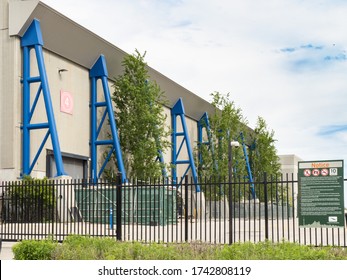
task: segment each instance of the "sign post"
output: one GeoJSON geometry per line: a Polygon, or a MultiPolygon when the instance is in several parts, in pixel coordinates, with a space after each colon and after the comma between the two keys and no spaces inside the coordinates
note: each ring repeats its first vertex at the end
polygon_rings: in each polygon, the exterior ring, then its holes
{"type": "Polygon", "coordinates": [[[344,215],[344,185],[343,160],[335,160],[331,161],[303,161],[298,163],[299,194],[298,203],[299,227],[310,227],[314,228],[319,227],[344,227],[345,220],[344,215]]]}

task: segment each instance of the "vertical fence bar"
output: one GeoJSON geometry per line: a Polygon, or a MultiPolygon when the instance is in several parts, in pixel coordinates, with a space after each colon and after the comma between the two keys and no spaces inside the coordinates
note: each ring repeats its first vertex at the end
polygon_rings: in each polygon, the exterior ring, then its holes
{"type": "Polygon", "coordinates": [[[189,215],[188,208],[189,199],[188,192],[188,175],[185,175],[185,181],[184,185],[185,189],[184,209],[185,221],[185,229],[184,234],[185,242],[189,241],[188,240],[188,213],[189,215]]]}
{"type": "Polygon", "coordinates": [[[289,194],[289,188],[288,179],[287,177],[286,184],[286,207],[287,228],[288,228],[287,232],[288,236],[287,234],[288,241],[290,241],[290,211],[289,194]]]}
{"type": "MultiPolygon", "coordinates": [[[[116,178],[116,182],[113,179],[112,182],[112,201],[113,219],[113,227],[116,220],[116,226],[118,226],[117,221],[117,189],[118,187],[116,183],[117,182],[117,176],[116,178]],[[116,215],[116,219],[114,219],[115,215],[116,215]],[[115,212],[116,209],[116,213],[115,212]]],[[[111,236],[114,237],[115,233],[115,232],[113,229],[111,232],[111,236]]],[[[120,177],[118,180],[121,180],[121,175],[117,175],[120,177]]],[[[117,235],[116,236],[117,238],[117,235]]]]}
{"type": "Polygon", "coordinates": [[[233,244],[233,210],[232,212],[233,203],[232,198],[233,200],[232,191],[232,184],[231,179],[232,177],[230,173],[228,193],[229,205],[229,243],[230,245],[233,244]]]}
{"type": "Polygon", "coordinates": [[[193,182],[193,178],[191,176],[190,179],[190,203],[191,215],[189,215],[190,219],[190,240],[192,240],[193,236],[193,221],[195,214],[195,210],[196,210],[195,206],[194,195],[192,186],[194,186],[193,182]]]}
{"type": "MultiPolygon", "coordinates": [[[[265,239],[268,240],[269,238],[269,233],[268,212],[268,185],[267,178],[267,174],[265,171],[264,176],[264,199],[265,217],[265,239]]],[[[260,219],[262,218],[260,217],[259,217],[260,219]]],[[[271,178],[272,180],[272,175],[271,178]]]]}
{"type": "MultiPolygon", "coordinates": [[[[149,189],[150,188],[146,201],[146,206],[148,205],[148,221],[146,219],[145,225],[145,229],[147,233],[148,231],[148,239],[150,243],[152,243],[152,239],[151,220],[153,208],[154,207],[153,203],[155,203],[155,191],[153,188],[150,181],[149,189]],[[153,201],[152,199],[153,197],[153,201]]],[[[144,187],[147,189],[147,186],[144,187]]]]}
{"type": "MultiPolygon", "coordinates": [[[[200,190],[199,192],[195,192],[195,205],[196,209],[195,214],[194,220],[195,218],[195,235],[194,240],[197,241],[198,239],[198,218],[200,217],[200,213],[201,205],[203,204],[199,203],[202,201],[200,199],[201,189],[200,190]]],[[[201,188],[201,184],[200,187],[201,188]]]]}
{"type": "MultiPolygon", "coordinates": [[[[293,242],[296,242],[295,235],[295,231],[296,227],[295,226],[296,216],[295,212],[296,206],[295,200],[296,202],[295,196],[294,185],[295,187],[294,182],[294,175],[292,172],[291,176],[292,180],[291,178],[292,194],[292,212],[293,218],[292,216],[293,220],[293,242]]],[[[287,176],[287,182],[288,180],[288,174],[287,176]]]]}
{"type": "MultiPolygon", "coordinates": [[[[258,237],[258,241],[261,241],[262,239],[262,226],[261,211],[262,205],[260,200],[259,199],[258,206],[258,219],[259,221],[258,226],[258,230],[259,234],[258,237]]],[[[256,199],[257,198],[252,196],[255,201],[256,199]]],[[[260,191],[261,187],[259,184],[259,189],[260,191]]],[[[249,189],[251,187],[250,183],[249,185],[249,189]]]]}
{"type": "MultiPolygon", "coordinates": [[[[274,213],[273,206],[273,183],[271,184],[270,193],[270,199],[271,215],[271,239],[273,243],[274,241],[274,215],[273,211],[274,213]]],[[[277,180],[276,183],[277,185],[277,180]]]]}
{"type": "MultiPolygon", "coordinates": [[[[180,200],[180,229],[177,228],[176,233],[177,231],[177,237],[179,234],[180,238],[179,241],[182,242],[183,238],[183,219],[185,215],[185,197],[183,197],[183,186],[181,186],[181,193],[179,198],[180,200]]],[[[178,183],[177,185],[178,179],[173,177],[172,181],[174,185],[175,183],[176,188],[178,188],[178,183]]]]}
{"type": "Polygon", "coordinates": [[[117,177],[116,192],[116,237],[118,241],[121,241],[122,239],[122,180],[120,175],[118,173],[117,177]]]}
{"type": "Polygon", "coordinates": [[[47,188],[50,193],[49,197],[50,197],[49,201],[51,205],[51,212],[52,212],[50,216],[50,220],[48,222],[51,229],[51,234],[54,238],[53,232],[54,226],[54,214],[57,208],[57,203],[55,193],[54,185],[54,181],[50,181],[48,184],[48,188],[47,188]]]}
{"type": "Polygon", "coordinates": [[[284,191],[284,185],[282,180],[281,182],[281,198],[282,202],[281,200],[282,216],[282,239],[286,238],[285,237],[284,227],[285,223],[284,218],[284,207],[285,203],[284,205],[285,199],[284,201],[285,196],[284,193],[285,189],[284,191]]]}
{"type": "MultiPolygon", "coordinates": [[[[130,217],[129,211],[130,209],[130,204],[129,206],[130,200],[130,192],[129,187],[122,186],[122,206],[121,210],[124,215],[123,218],[123,220],[121,220],[124,230],[122,232],[122,241],[129,239],[129,233],[130,235],[129,229],[129,225],[126,225],[131,222],[130,217]]],[[[128,183],[128,181],[125,181],[121,174],[121,176],[122,180],[121,183],[128,183]]]]}

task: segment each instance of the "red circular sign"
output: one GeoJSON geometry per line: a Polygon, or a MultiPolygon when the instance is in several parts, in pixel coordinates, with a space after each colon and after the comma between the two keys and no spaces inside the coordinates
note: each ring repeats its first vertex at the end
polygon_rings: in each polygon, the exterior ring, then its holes
{"type": "Polygon", "coordinates": [[[328,176],[329,174],[329,170],[327,169],[322,169],[321,171],[321,175],[324,176],[328,176]]]}
{"type": "Polygon", "coordinates": [[[320,174],[320,170],[318,169],[313,169],[312,171],[312,175],[315,176],[319,176],[320,174]]]}

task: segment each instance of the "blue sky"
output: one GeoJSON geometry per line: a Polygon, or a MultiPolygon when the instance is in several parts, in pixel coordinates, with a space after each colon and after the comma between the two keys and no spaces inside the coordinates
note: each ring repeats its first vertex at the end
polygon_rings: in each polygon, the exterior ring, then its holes
{"type": "Polygon", "coordinates": [[[146,59],[149,65],[193,92],[210,102],[210,92],[217,91],[230,94],[236,105],[241,108],[250,126],[254,127],[258,115],[267,121],[269,128],[274,130],[279,154],[296,154],[304,160],[344,159],[347,163],[347,1],[337,0],[215,0],[181,0],[177,1],[143,0],[100,0],[96,1],[44,0],[45,3],[129,53],[133,53],[135,49],[147,52],[146,59]]]}

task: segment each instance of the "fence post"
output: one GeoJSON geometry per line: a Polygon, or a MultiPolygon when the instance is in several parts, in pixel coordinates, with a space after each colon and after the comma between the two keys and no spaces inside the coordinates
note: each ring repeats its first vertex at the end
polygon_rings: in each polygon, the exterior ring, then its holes
{"type": "Polygon", "coordinates": [[[264,172],[264,195],[265,219],[265,239],[268,240],[269,238],[269,231],[268,214],[268,197],[267,174],[268,173],[264,172]]]}
{"type": "Polygon", "coordinates": [[[228,198],[229,204],[229,243],[230,245],[233,244],[233,207],[232,184],[232,178],[230,175],[229,182],[228,198]]]}
{"type": "Polygon", "coordinates": [[[185,185],[184,183],[185,189],[185,200],[184,204],[185,216],[185,242],[188,242],[188,216],[189,212],[188,206],[189,202],[188,191],[188,175],[185,175],[185,185]]]}
{"type": "Polygon", "coordinates": [[[122,239],[122,178],[120,174],[117,175],[116,184],[116,236],[117,240],[121,241],[122,239]]]}

